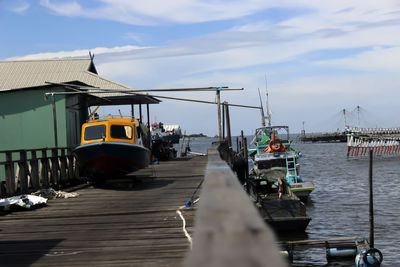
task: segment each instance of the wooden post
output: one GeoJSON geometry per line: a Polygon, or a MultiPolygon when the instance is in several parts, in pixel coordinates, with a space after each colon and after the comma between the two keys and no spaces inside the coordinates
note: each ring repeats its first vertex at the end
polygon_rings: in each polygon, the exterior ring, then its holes
{"type": "Polygon", "coordinates": [[[219,136],[218,134],[219,138],[219,141],[222,141],[221,126],[221,108],[220,95],[220,91],[218,88],[216,92],[217,96],[217,100],[218,116],[218,124],[219,136]]]}
{"type": "Polygon", "coordinates": [[[21,194],[22,193],[24,194],[28,192],[28,173],[27,166],[27,153],[24,149],[23,151],[20,151],[20,159],[18,163],[19,169],[19,173],[18,173],[20,185],[21,194]]]}
{"type": "Polygon", "coordinates": [[[52,175],[51,180],[53,186],[58,187],[59,187],[60,183],[59,179],[59,175],[58,170],[59,172],[58,155],[58,150],[59,149],[55,148],[53,149],[52,150],[52,155],[51,160],[52,166],[51,171],[52,175]]]}
{"type": "Polygon", "coordinates": [[[31,158],[30,162],[31,168],[31,184],[34,190],[40,189],[39,188],[39,166],[37,157],[36,150],[32,150],[31,153],[31,158]]]}
{"type": "Polygon", "coordinates": [[[186,130],[185,129],[184,134],[182,138],[182,142],[180,146],[180,157],[183,157],[184,155],[183,147],[184,147],[185,138],[186,134],[186,130]]]}
{"type": "Polygon", "coordinates": [[[370,238],[369,243],[371,248],[374,248],[374,217],[373,198],[373,153],[371,149],[369,152],[369,214],[370,234],[370,238]]]}
{"type": "MultiPolygon", "coordinates": [[[[247,139],[246,137],[243,137],[242,142],[243,149],[244,153],[244,157],[246,164],[245,170],[246,169],[245,173],[245,177],[246,187],[247,193],[249,193],[249,186],[248,182],[249,174],[248,157],[247,139]]],[[[243,130],[242,132],[242,137],[243,135],[243,130]]]]}
{"type": "Polygon", "coordinates": [[[232,147],[231,130],[230,123],[229,107],[228,102],[225,101],[224,103],[225,107],[226,124],[227,131],[228,145],[231,150],[232,147]]]}
{"type": "Polygon", "coordinates": [[[68,179],[70,183],[73,179],[74,181],[74,157],[69,151],[67,156],[68,162],[68,179]]]}
{"type": "Polygon", "coordinates": [[[67,161],[64,147],[62,150],[61,148],[60,165],[60,182],[61,184],[65,184],[67,179],[67,161]]]}
{"type": "Polygon", "coordinates": [[[242,140],[241,144],[242,143],[241,147],[244,151],[244,133],[242,129],[241,132],[241,142],[242,140]]]}
{"type": "Polygon", "coordinates": [[[49,178],[48,173],[49,165],[47,155],[47,149],[42,149],[41,152],[42,156],[40,160],[41,164],[40,176],[40,180],[41,186],[48,188],[49,186],[49,178]]]}
{"type": "Polygon", "coordinates": [[[139,123],[142,124],[142,106],[143,105],[139,104],[139,123]]]}
{"type": "Polygon", "coordinates": [[[15,193],[15,178],[14,167],[14,163],[12,159],[12,152],[8,151],[6,153],[6,163],[5,167],[6,179],[6,185],[7,195],[14,195],[15,193]]]}
{"type": "Polygon", "coordinates": [[[58,147],[58,141],[57,126],[56,109],[55,97],[53,94],[52,101],[53,117],[54,131],[54,135],[55,147],[58,147]]]}

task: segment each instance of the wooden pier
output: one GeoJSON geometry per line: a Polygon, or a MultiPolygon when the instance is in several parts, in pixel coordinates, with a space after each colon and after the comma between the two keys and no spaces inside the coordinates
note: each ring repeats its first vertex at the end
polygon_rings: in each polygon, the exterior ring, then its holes
{"type": "Polygon", "coordinates": [[[217,149],[217,145],[213,145],[206,156],[169,161],[135,173],[136,181],[132,177],[114,181],[103,186],[83,185],[70,189],[80,195],[76,198],[50,200],[47,207],[23,212],[12,212],[0,217],[0,266],[185,266],[195,267],[212,266],[219,267],[250,266],[283,267],[288,265],[280,253],[277,242],[272,231],[264,222],[231,169],[221,158],[217,149]],[[191,198],[204,178],[197,208],[183,208],[186,202],[191,198]],[[183,228],[183,221],[177,210],[180,210],[185,219],[187,231],[192,237],[185,235],[183,228]],[[191,251],[191,241],[194,247],[191,251]]]}
{"type": "MultiPolygon", "coordinates": [[[[16,212],[0,216],[0,266],[180,266],[190,246],[182,230],[182,220],[175,211],[189,199],[204,176],[208,157],[196,157],[191,159],[164,162],[136,173],[137,181],[133,184],[131,179],[123,179],[99,188],[88,185],[82,185],[71,189],[80,195],[75,198],[50,200],[46,207],[30,211],[16,212]]],[[[189,231],[192,225],[194,212],[189,210],[183,211],[189,231]]]]}
{"type": "Polygon", "coordinates": [[[319,134],[310,134],[302,136],[299,137],[300,141],[305,142],[346,142],[347,140],[347,138],[346,133],[323,133],[319,134]]]}

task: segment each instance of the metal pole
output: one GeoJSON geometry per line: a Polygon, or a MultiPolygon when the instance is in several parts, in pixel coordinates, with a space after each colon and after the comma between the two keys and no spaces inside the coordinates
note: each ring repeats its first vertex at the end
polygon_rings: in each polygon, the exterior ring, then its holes
{"type": "Polygon", "coordinates": [[[372,148],[369,152],[369,213],[370,233],[370,247],[373,248],[374,248],[374,218],[373,199],[373,153],[372,148]]]}
{"type": "Polygon", "coordinates": [[[131,117],[134,118],[134,106],[135,105],[131,104],[131,117]]]}
{"type": "Polygon", "coordinates": [[[53,117],[54,131],[54,135],[55,147],[58,147],[58,141],[57,126],[56,109],[55,96],[53,96],[52,101],[53,117]]]}
{"type": "Polygon", "coordinates": [[[150,115],[149,108],[149,104],[146,104],[147,112],[147,125],[150,130],[150,115]]]}
{"type": "Polygon", "coordinates": [[[224,102],[225,106],[225,110],[226,122],[227,132],[228,144],[229,148],[232,148],[231,131],[230,125],[229,108],[228,102],[224,102]]]}
{"type": "Polygon", "coordinates": [[[139,104],[139,117],[140,115],[139,120],[140,124],[142,124],[142,106],[143,105],[139,104]]]}
{"type": "Polygon", "coordinates": [[[222,103],[222,139],[225,139],[225,105],[226,104],[222,103]]]}
{"type": "Polygon", "coordinates": [[[150,121],[150,117],[149,104],[146,104],[147,110],[147,122],[148,130],[147,134],[148,142],[148,148],[151,149],[151,138],[150,125],[151,125],[150,121]]]}
{"type": "Polygon", "coordinates": [[[219,141],[222,141],[221,126],[221,110],[220,95],[220,91],[218,88],[216,92],[217,96],[217,100],[218,114],[218,124],[219,136],[218,134],[219,138],[219,141]]]}

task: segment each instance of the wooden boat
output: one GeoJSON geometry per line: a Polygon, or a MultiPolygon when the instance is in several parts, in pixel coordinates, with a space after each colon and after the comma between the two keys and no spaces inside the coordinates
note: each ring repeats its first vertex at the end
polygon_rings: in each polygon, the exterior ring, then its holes
{"type": "MultiPolygon", "coordinates": [[[[272,180],[265,177],[267,176],[260,177],[253,174],[249,176],[247,187],[249,193],[255,201],[260,213],[263,218],[272,228],[278,232],[304,232],[312,218],[306,215],[306,208],[304,204],[290,189],[284,178],[278,178],[282,183],[283,189],[272,180]]],[[[278,176],[279,170],[273,169],[269,171],[271,176],[276,170],[278,176]]]]}
{"type": "Polygon", "coordinates": [[[74,153],[77,159],[79,165],[81,174],[93,178],[97,178],[114,177],[124,175],[149,166],[151,153],[150,150],[143,145],[142,139],[143,131],[137,119],[127,118],[108,118],[106,119],[99,119],[91,120],[82,125],[81,145],[74,149],[74,153]]]}
{"type": "Polygon", "coordinates": [[[303,181],[302,177],[299,174],[300,165],[298,163],[298,159],[301,154],[299,151],[292,147],[289,138],[289,131],[288,126],[269,126],[265,127],[257,128],[255,136],[252,142],[256,145],[256,149],[251,149],[251,155],[254,162],[253,171],[255,176],[266,178],[276,183],[278,178],[285,179],[291,188],[292,192],[303,201],[307,201],[310,194],[314,189],[313,183],[309,181],[303,181]]]}

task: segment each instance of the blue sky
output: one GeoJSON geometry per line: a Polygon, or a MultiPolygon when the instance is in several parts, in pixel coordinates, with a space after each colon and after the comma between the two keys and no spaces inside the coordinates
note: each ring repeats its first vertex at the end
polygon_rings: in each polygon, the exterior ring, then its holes
{"type": "MultiPolygon", "coordinates": [[[[76,57],[87,57],[89,49],[95,54],[95,63],[100,75],[136,88],[169,88],[213,86],[226,86],[246,89],[239,92],[222,92],[222,99],[234,103],[252,105],[259,105],[257,87],[265,94],[265,74],[267,75],[273,124],[288,124],[293,132],[300,132],[303,120],[307,131],[327,131],[344,127],[338,118],[340,110],[345,108],[351,111],[359,104],[369,115],[362,126],[376,126],[389,127],[400,126],[399,110],[400,88],[400,2],[396,0],[342,0],[332,1],[310,0],[283,0],[279,1],[253,0],[244,1],[228,0],[149,0],[145,1],[123,0],[43,0],[37,1],[15,0],[0,0],[0,60],[76,57]]],[[[162,104],[152,107],[150,119],[173,124],[177,123],[190,133],[202,132],[211,135],[217,134],[216,106],[163,100],[162,104]]],[[[260,125],[259,111],[231,108],[232,132],[237,135],[242,128],[249,135],[260,125]]],[[[197,93],[182,93],[178,96],[214,101],[216,95],[211,92],[197,93]]],[[[111,110],[102,108],[101,113],[117,113],[120,108],[122,113],[129,114],[130,110],[126,107],[115,107],[111,110]]],[[[356,124],[354,120],[348,118],[349,123],[356,124]]]]}

